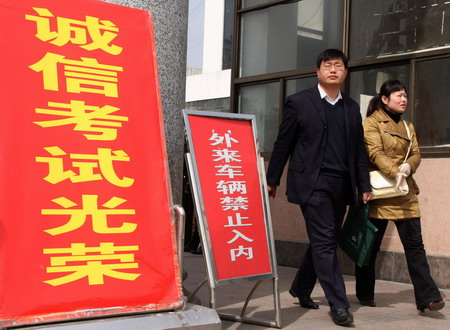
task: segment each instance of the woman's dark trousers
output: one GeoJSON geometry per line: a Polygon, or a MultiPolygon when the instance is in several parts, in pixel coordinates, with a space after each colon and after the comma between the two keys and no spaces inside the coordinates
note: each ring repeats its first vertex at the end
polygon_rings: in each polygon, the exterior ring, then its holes
{"type": "MultiPolygon", "coordinates": [[[[443,300],[436,285],[430,274],[430,269],[427,260],[421,234],[421,229],[420,218],[415,218],[406,220],[398,220],[394,221],[400,238],[404,248],[408,268],[411,280],[413,284],[417,309],[422,309],[430,302],[443,300]]],[[[378,229],[369,266],[361,267],[355,266],[356,286],[356,295],[359,300],[374,300],[375,284],[375,267],[376,259],[388,222],[387,220],[375,219],[369,219],[378,229]]]]}

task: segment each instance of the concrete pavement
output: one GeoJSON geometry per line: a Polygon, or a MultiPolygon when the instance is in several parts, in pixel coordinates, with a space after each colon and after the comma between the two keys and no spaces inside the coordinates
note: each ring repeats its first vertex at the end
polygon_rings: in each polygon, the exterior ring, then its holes
{"type": "MultiPolygon", "coordinates": [[[[377,281],[375,299],[378,306],[374,308],[359,305],[355,293],[353,276],[344,276],[349,300],[351,305],[350,311],[353,315],[355,320],[354,324],[346,328],[369,329],[384,329],[407,330],[418,329],[422,330],[441,329],[450,329],[450,290],[440,290],[447,305],[440,311],[434,312],[426,311],[425,315],[419,315],[415,307],[413,285],[386,281],[377,281]]],[[[311,297],[321,306],[318,310],[308,310],[300,307],[297,300],[292,298],[288,292],[292,280],[296,272],[295,268],[278,267],[281,310],[281,329],[343,329],[343,326],[336,326],[331,320],[329,314],[329,308],[321,287],[317,284],[311,297]]],[[[217,311],[239,315],[246,297],[256,282],[253,281],[217,287],[217,311]]],[[[272,293],[272,280],[266,279],[257,289],[247,309],[247,316],[252,316],[270,321],[274,320],[274,305],[272,293]]],[[[193,292],[206,277],[205,269],[202,255],[194,255],[186,252],[184,262],[188,275],[183,284],[188,291],[193,292]]],[[[263,326],[227,321],[222,321],[222,329],[255,330],[271,329],[263,326]]],[[[206,283],[196,294],[197,303],[209,307],[209,288],[206,283]]]]}

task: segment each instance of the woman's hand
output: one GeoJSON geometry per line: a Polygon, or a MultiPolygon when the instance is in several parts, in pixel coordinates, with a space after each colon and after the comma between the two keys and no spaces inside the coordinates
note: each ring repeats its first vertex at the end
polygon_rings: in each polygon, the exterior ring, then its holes
{"type": "Polygon", "coordinates": [[[403,163],[403,164],[399,166],[400,172],[401,173],[405,175],[406,175],[406,177],[410,175],[411,173],[411,165],[407,163],[403,163]]]}
{"type": "Polygon", "coordinates": [[[399,172],[396,176],[396,189],[400,189],[399,188],[401,185],[403,180],[405,180],[407,176],[405,173],[399,172]]]}

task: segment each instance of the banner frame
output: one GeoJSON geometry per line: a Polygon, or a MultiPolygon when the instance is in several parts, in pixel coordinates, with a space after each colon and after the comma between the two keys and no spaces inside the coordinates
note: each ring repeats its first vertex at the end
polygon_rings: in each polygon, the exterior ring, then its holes
{"type": "MultiPolygon", "coordinates": [[[[154,95],[147,103],[156,105],[155,117],[159,120],[154,123],[160,128],[156,131],[162,143],[156,144],[162,155],[159,159],[163,165],[159,166],[164,176],[160,178],[165,190],[161,189],[165,196],[162,209],[167,216],[163,218],[169,235],[166,240],[172,251],[167,259],[174,270],[169,272],[174,281],[170,281],[170,286],[174,288],[171,301],[165,302],[155,301],[148,299],[138,304],[119,304],[111,306],[89,307],[76,308],[61,312],[60,311],[22,315],[12,317],[0,315],[0,328],[11,327],[44,326],[59,323],[102,319],[143,314],[150,314],[173,311],[184,308],[186,304],[182,289],[182,260],[179,255],[181,250],[177,244],[182,246],[182,232],[177,236],[176,226],[182,229],[183,216],[184,212],[181,207],[174,205],[170,182],[170,177],[168,165],[166,140],[164,128],[164,118],[162,109],[156,51],[152,13],[147,10],[138,9],[94,0],[88,0],[92,11],[97,6],[106,6],[111,9],[137,13],[145,13],[145,24],[141,26],[147,33],[143,34],[148,42],[148,47],[153,51],[146,54],[146,69],[150,74],[146,76],[146,82],[151,80],[151,91],[154,95]]],[[[20,12],[16,8],[5,6],[11,1],[5,1],[0,6],[20,12]]],[[[148,238],[149,231],[141,233],[148,238]]],[[[144,222],[149,223],[148,218],[144,218],[144,222]]],[[[57,51],[68,55],[72,54],[61,51],[57,51]]],[[[29,121],[31,125],[37,124],[29,121]]],[[[27,10],[34,8],[30,6],[27,10]]],[[[37,103],[32,109],[38,106],[37,103]]],[[[134,33],[138,31],[130,30],[134,33]]],[[[0,238],[0,243],[4,242],[0,238]]],[[[151,209],[154,213],[155,208],[151,209]]],[[[47,7],[52,10],[51,6],[47,7]]]]}

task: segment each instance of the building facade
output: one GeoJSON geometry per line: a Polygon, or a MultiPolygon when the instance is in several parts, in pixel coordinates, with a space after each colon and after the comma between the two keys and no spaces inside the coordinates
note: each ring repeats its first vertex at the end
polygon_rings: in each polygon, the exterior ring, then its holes
{"type": "MultiPolygon", "coordinates": [[[[295,1],[289,0],[235,0],[234,5],[233,57],[231,73],[231,111],[255,115],[256,119],[261,150],[268,161],[278,130],[284,97],[317,84],[315,60],[318,54],[326,48],[338,48],[343,50],[349,58],[349,71],[344,91],[360,104],[363,119],[368,102],[386,79],[399,79],[408,86],[409,104],[405,117],[415,125],[421,149],[422,163],[415,177],[421,189],[419,197],[422,211],[422,233],[434,278],[441,288],[450,288],[450,280],[447,275],[450,270],[450,243],[447,239],[450,229],[446,214],[450,213],[450,193],[447,188],[450,177],[450,55],[450,0],[309,0],[295,1]]],[[[279,265],[297,267],[306,244],[307,237],[299,207],[288,203],[284,195],[280,193],[271,205],[279,265]]],[[[390,224],[386,233],[379,258],[378,277],[382,279],[407,282],[409,278],[402,246],[394,226],[390,224]]],[[[354,266],[342,255],[343,271],[350,275],[354,266]]]]}
{"type": "MultiPolygon", "coordinates": [[[[446,215],[450,210],[448,183],[450,179],[450,104],[448,98],[450,86],[450,1],[442,0],[249,0],[190,0],[190,10],[203,10],[200,42],[188,43],[188,66],[186,88],[186,108],[200,110],[236,112],[255,115],[261,152],[268,162],[278,130],[285,96],[317,84],[315,61],[317,55],[326,48],[338,48],[343,50],[349,58],[349,74],[343,90],[360,104],[362,117],[370,99],[386,79],[399,79],[408,86],[409,104],[405,117],[415,124],[422,153],[422,163],[415,177],[421,189],[419,197],[422,211],[422,233],[433,275],[440,287],[450,288],[450,280],[446,274],[450,271],[450,242],[446,239],[450,230],[446,215]],[[189,48],[202,44],[201,64],[189,66],[189,48]]],[[[271,201],[272,218],[279,265],[297,267],[307,242],[307,236],[299,206],[288,203],[283,193],[285,181],[283,178],[277,199],[271,201]]],[[[382,279],[405,282],[409,280],[403,249],[394,226],[389,224],[382,246],[377,276],[382,279]]],[[[353,274],[353,264],[341,254],[343,272],[353,274]]]]}

